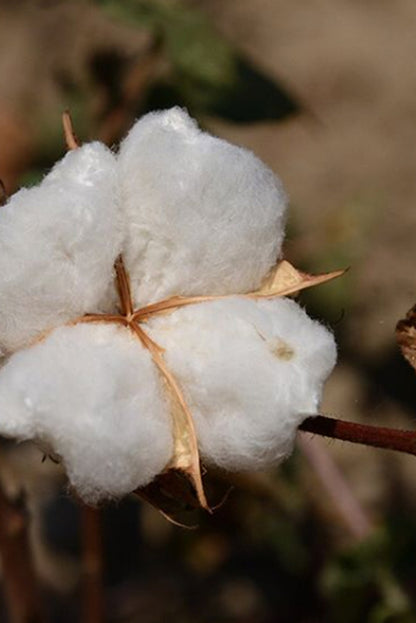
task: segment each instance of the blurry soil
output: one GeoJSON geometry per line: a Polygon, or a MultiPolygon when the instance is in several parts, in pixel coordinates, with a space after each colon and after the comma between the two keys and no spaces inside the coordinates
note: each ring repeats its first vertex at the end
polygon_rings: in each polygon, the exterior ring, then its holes
{"type": "MultiPolygon", "coordinates": [[[[365,419],[371,422],[414,427],[416,388],[414,373],[400,359],[394,336],[396,322],[416,302],[416,174],[416,67],[413,61],[416,54],[416,4],[410,0],[357,2],[352,0],[301,0],[297,2],[276,2],[272,0],[198,0],[218,28],[267,73],[278,80],[303,103],[304,112],[280,124],[264,123],[248,126],[233,126],[215,121],[211,125],[226,138],[251,148],[281,176],[292,202],[286,255],[302,266],[323,270],[347,265],[351,267],[343,285],[326,286],[318,303],[319,311],[325,313],[326,295],[332,300],[332,286],[336,295],[327,316],[340,339],[339,369],[329,381],[324,411],[345,419],[365,419]]],[[[357,473],[357,491],[374,504],[381,490],[373,473],[378,470],[382,489],[389,486],[382,462],[395,461],[410,471],[409,487],[414,488],[414,464],[412,458],[393,459],[392,454],[332,444],[331,448],[357,473]],[[367,483],[362,476],[367,470],[370,476],[367,483]]]]}
{"type": "Polygon", "coordinates": [[[119,92],[124,86],[119,76],[124,78],[128,68],[143,59],[152,47],[153,39],[148,31],[112,19],[97,6],[85,1],[71,2],[64,0],[22,0],[18,3],[0,1],[0,129],[2,140],[0,147],[0,167],[2,179],[9,192],[15,191],[20,175],[28,168],[35,151],[49,159],[62,134],[59,112],[69,107],[77,119],[77,127],[85,137],[96,138],[99,133],[99,123],[110,108],[116,106],[123,94],[119,92]],[[117,81],[122,83],[117,91],[117,81]],[[84,123],[80,129],[80,119],[84,123]]]}

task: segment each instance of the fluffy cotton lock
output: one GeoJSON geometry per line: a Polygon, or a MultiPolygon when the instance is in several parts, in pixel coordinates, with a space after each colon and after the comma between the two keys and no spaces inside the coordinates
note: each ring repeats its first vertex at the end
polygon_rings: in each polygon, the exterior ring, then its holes
{"type": "Polygon", "coordinates": [[[336,348],[332,334],[318,322],[314,321],[294,302],[288,299],[258,300],[232,298],[182,308],[168,315],[155,317],[149,321],[147,328],[152,338],[165,348],[165,360],[181,385],[194,418],[202,457],[205,462],[229,470],[250,470],[261,469],[280,462],[291,452],[297,427],[306,416],[316,414],[321,398],[323,384],[335,364],[336,348]]]}
{"type": "Polygon", "coordinates": [[[175,108],[146,115],[137,122],[121,145],[118,160],[123,207],[128,225],[124,249],[124,258],[130,275],[135,303],[138,306],[174,295],[231,294],[254,290],[278,259],[284,233],[286,198],[279,179],[251,152],[201,131],[184,109],[175,108]]]}
{"type": "Polygon", "coordinates": [[[35,439],[61,456],[70,482],[84,500],[93,503],[103,498],[120,497],[149,482],[165,467],[171,457],[172,449],[171,421],[164,388],[149,353],[125,327],[107,324],[80,324],[75,326],[57,328],[41,343],[12,355],[0,372],[0,430],[2,434],[22,440],[35,439]]]}
{"type": "Polygon", "coordinates": [[[106,304],[105,299],[113,283],[113,264],[121,249],[121,228],[115,156],[103,144],[91,143],[69,153],[52,169],[39,186],[17,192],[0,211],[0,352],[7,353],[25,345],[43,331],[57,326],[86,312],[100,311],[106,304]]]}

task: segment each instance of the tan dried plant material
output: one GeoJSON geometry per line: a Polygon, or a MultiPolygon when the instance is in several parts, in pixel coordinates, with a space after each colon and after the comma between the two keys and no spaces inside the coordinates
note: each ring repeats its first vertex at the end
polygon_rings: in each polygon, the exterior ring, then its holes
{"type": "Polygon", "coordinates": [[[202,508],[210,511],[205,495],[202,480],[197,438],[191,411],[188,406],[178,383],[166,365],[163,356],[161,347],[154,342],[137,323],[133,323],[132,328],[143,344],[149,351],[155,364],[166,382],[171,402],[172,427],[174,446],[172,458],[167,468],[180,471],[188,477],[194,488],[199,502],[202,508]]]}
{"type": "Polygon", "coordinates": [[[67,110],[62,113],[62,121],[64,136],[66,144],[68,150],[73,150],[80,146],[80,143],[74,131],[72,120],[72,118],[69,111],[67,110]]]}
{"type": "Polygon", "coordinates": [[[401,350],[403,356],[414,369],[416,369],[416,305],[410,309],[405,318],[399,321],[396,327],[396,338],[401,350]]]}
{"type": "Polygon", "coordinates": [[[172,468],[155,477],[153,481],[146,486],[135,490],[133,493],[154,507],[169,521],[175,525],[191,529],[197,526],[186,524],[178,519],[182,517],[188,521],[190,512],[196,511],[200,508],[200,504],[194,489],[185,474],[172,468]]]}
{"type": "Polygon", "coordinates": [[[298,270],[286,260],[282,260],[272,270],[259,289],[252,293],[245,295],[251,298],[268,298],[286,296],[296,293],[300,291],[326,282],[336,278],[344,274],[346,269],[337,270],[332,272],[315,275],[302,272],[298,270]]]}
{"type": "Polygon", "coordinates": [[[185,297],[178,296],[174,296],[156,303],[148,305],[135,312],[133,317],[138,320],[144,321],[152,315],[165,313],[177,308],[194,304],[229,298],[235,296],[250,298],[272,298],[286,296],[295,294],[301,290],[316,286],[339,277],[345,273],[347,269],[343,269],[317,275],[313,275],[299,271],[287,260],[282,260],[273,268],[259,289],[252,292],[243,294],[237,293],[230,295],[185,297]]]}

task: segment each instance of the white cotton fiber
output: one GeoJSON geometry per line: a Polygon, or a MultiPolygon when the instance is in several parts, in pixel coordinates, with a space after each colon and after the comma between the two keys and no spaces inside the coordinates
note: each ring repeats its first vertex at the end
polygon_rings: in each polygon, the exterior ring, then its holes
{"type": "Polygon", "coordinates": [[[0,211],[0,435],[34,441],[61,456],[70,481],[80,497],[91,503],[122,496],[148,483],[171,463],[173,448],[170,393],[150,354],[132,332],[122,324],[71,322],[86,314],[118,313],[123,307],[116,297],[114,262],[121,253],[131,284],[134,310],[174,295],[201,296],[228,294],[232,297],[177,309],[162,315],[149,316],[142,329],[164,349],[165,364],[178,382],[192,414],[203,462],[229,470],[263,469],[281,461],[291,452],[296,431],[305,416],[317,413],[324,381],[335,364],[336,350],[332,334],[289,299],[255,300],[238,296],[256,289],[280,256],[284,230],[286,198],[279,179],[252,153],[201,131],[182,108],[150,113],[137,122],[121,145],[117,157],[101,143],[91,143],[68,153],[36,187],[17,192],[0,211]]]}
{"type": "Polygon", "coordinates": [[[123,254],[130,274],[136,307],[173,295],[228,294],[248,292],[256,288],[279,256],[284,232],[285,195],[279,180],[253,153],[201,131],[183,109],[175,108],[146,115],[137,122],[121,145],[118,159],[122,200],[128,224],[123,254]]]}
{"type": "Polygon", "coordinates": [[[101,143],[92,143],[70,152],[56,165],[39,186],[17,192],[0,211],[0,351],[12,351],[28,342],[44,330],[57,326],[81,314],[98,311],[105,304],[103,300],[113,282],[113,262],[120,251],[121,230],[115,156],[101,143]]]}
{"type": "Polygon", "coordinates": [[[89,502],[96,502],[101,499],[121,496],[147,483],[164,468],[170,459],[172,450],[171,422],[163,385],[149,354],[126,328],[107,324],[80,324],[75,326],[56,329],[45,341],[14,354],[0,372],[0,434],[24,440],[35,439],[47,444],[62,457],[71,483],[83,499],[89,502]]]}
{"type": "Polygon", "coordinates": [[[297,428],[306,415],[315,414],[319,405],[323,383],[335,365],[336,349],[332,334],[317,322],[310,319],[296,303],[287,299],[255,301],[241,298],[232,298],[226,300],[196,305],[179,309],[173,313],[151,319],[147,326],[153,339],[166,349],[165,360],[179,381],[194,417],[202,458],[207,463],[231,470],[260,469],[280,461],[290,453],[297,428]]]}

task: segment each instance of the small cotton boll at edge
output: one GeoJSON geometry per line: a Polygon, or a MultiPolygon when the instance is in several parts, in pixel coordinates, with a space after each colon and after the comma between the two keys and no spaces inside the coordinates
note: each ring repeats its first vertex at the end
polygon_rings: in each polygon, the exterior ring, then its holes
{"type": "Polygon", "coordinates": [[[100,311],[108,292],[113,286],[113,264],[121,248],[121,230],[115,156],[101,143],[92,143],[70,152],[52,169],[39,186],[17,192],[0,211],[0,351],[9,352],[27,344],[42,331],[52,328],[87,312],[100,311]]]}
{"type": "Polygon", "coordinates": [[[154,340],[166,349],[165,359],[170,369],[180,383],[194,418],[202,458],[206,463],[230,470],[262,469],[281,461],[291,452],[297,428],[305,416],[316,413],[321,397],[322,386],[335,364],[336,348],[332,334],[317,322],[310,319],[296,303],[288,299],[264,300],[256,301],[237,297],[220,301],[208,302],[179,309],[169,315],[154,317],[148,321],[147,329],[154,340]]]}
{"type": "Polygon", "coordinates": [[[80,324],[75,326],[56,329],[43,342],[14,354],[0,371],[0,434],[23,440],[34,439],[49,446],[62,457],[70,482],[85,501],[95,503],[101,499],[122,496],[147,483],[167,465],[172,453],[171,419],[164,388],[149,354],[126,328],[107,324],[80,324]]]}
{"type": "Polygon", "coordinates": [[[174,295],[227,294],[248,292],[257,288],[280,254],[284,231],[286,199],[280,180],[251,152],[201,131],[184,109],[175,108],[165,111],[150,113],[137,122],[121,145],[118,160],[123,207],[128,225],[123,255],[130,276],[135,305],[139,306],[174,295]]]}

